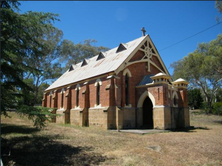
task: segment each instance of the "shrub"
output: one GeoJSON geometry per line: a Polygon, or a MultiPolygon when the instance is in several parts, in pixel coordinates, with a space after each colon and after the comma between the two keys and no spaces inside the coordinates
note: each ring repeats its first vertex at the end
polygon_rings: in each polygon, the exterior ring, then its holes
{"type": "Polygon", "coordinates": [[[220,115],[222,115],[222,102],[217,102],[213,104],[213,114],[220,115]]]}

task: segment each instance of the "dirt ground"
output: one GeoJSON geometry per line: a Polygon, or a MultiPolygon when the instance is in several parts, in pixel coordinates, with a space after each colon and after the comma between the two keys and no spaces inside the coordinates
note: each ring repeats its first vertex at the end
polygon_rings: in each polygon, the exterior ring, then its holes
{"type": "Polygon", "coordinates": [[[197,166],[217,166],[222,165],[222,116],[208,115],[200,114],[196,112],[191,113],[191,126],[195,127],[189,130],[179,131],[171,131],[144,135],[138,134],[118,132],[115,130],[104,130],[98,127],[80,127],[68,125],[62,125],[50,123],[44,130],[37,130],[29,120],[25,117],[21,118],[13,111],[8,114],[13,118],[7,118],[1,116],[1,139],[2,160],[5,166],[10,166],[14,165],[19,166],[85,166],[93,165],[122,166],[197,166]]]}

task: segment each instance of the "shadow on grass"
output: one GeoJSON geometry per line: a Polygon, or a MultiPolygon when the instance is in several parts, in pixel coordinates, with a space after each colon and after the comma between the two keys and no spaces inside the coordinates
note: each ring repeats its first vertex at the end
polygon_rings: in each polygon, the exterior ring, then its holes
{"type": "Polygon", "coordinates": [[[211,130],[209,128],[205,127],[201,127],[189,126],[191,127],[183,128],[179,128],[170,130],[170,131],[175,132],[197,132],[194,130],[198,129],[205,130],[211,130]]]}
{"type": "MultiPolygon", "coordinates": [[[[20,136],[9,138],[2,138],[2,143],[1,147],[2,151],[2,154],[8,154],[10,150],[10,156],[2,156],[2,159],[5,166],[14,164],[17,166],[40,166],[38,165],[45,166],[67,166],[73,165],[82,166],[97,165],[102,162],[109,159],[107,157],[102,155],[98,153],[92,152],[92,147],[84,147],[67,145],[62,142],[63,141],[59,135],[51,136],[47,136],[31,135],[29,136],[20,136]]],[[[16,126],[20,132],[23,131],[27,133],[33,132],[30,128],[24,129],[25,127],[16,126]]],[[[6,128],[3,127],[5,131],[9,126],[5,126],[6,128]]],[[[13,129],[16,129],[15,125],[13,129]]]]}
{"type": "Polygon", "coordinates": [[[25,126],[11,125],[13,124],[7,125],[9,124],[1,124],[1,133],[4,134],[10,134],[14,133],[17,134],[15,133],[20,134],[32,134],[41,130],[38,129],[36,128],[33,128],[25,126]]]}
{"type": "Polygon", "coordinates": [[[215,123],[222,124],[222,120],[217,120],[215,121],[213,122],[215,123]]]}

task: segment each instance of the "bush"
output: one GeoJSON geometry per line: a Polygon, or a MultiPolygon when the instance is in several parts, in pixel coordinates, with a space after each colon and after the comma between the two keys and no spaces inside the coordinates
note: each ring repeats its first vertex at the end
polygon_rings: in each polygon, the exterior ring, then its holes
{"type": "Polygon", "coordinates": [[[41,129],[42,127],[43,129],[46,125],[46,122],[50,122],[52,118],[56,116],[56,115],[52,113],[49,110],[51,109],[39,106],[34,107],[25,105],[22,105],[17,111],[18,114],[20,114],[20,116],[27,116],[30,121],[31,119],[34,123],[34,126],[41,129]]]}
{"type": "Polygon", "coordinates": [[[213,104],[213,114],[220,115],[222,115],[222,102],[217,102],[213,104]]]}
{"type": "Polygon", "coordinates": [[[205,114],[209,114],[211,109],[211,107],[210,109],[207,102],[203,102],[201,106],[202,113],[203,111],[205,114]]]}

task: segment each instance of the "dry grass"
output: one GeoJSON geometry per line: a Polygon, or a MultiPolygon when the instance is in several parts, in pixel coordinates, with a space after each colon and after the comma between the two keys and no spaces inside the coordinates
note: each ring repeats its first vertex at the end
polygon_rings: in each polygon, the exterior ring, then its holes
{"type": "Polygon", "coordinates": [[[179,131],[163,133],[139,135],[138,134],[124,133],[113,131],[107,131],[97,127],[80,127],[68,125],[49,124],[48,127],[40,131],[32,127],[32,123],[25,118],[21,118],[15,113],[10,113],[12,119],[2,117],[1,121],[2,135],[2,149],[4,153],[9,153],[6,151],[11,150],[11,156],[2,156],[4,165],[29,166],[34,165],[51,166],[73,165],[82,166],[94,165],[127,166],[180,166],[213,166],[222,165],[222,117],[218,116],[197,114],[191,113],[191,124],[195,129],[187,131],[179,131]],[[159,146],[158,152],[147,147],[147,146],[159,146]]]}

